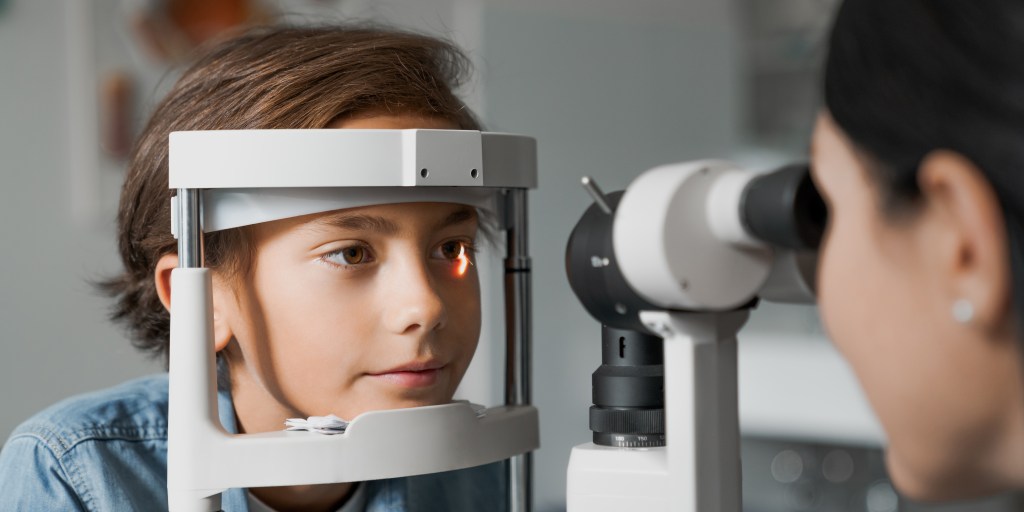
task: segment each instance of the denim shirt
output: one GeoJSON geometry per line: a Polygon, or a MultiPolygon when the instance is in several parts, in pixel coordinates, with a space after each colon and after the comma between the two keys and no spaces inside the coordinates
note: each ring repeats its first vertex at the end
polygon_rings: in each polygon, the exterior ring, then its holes
{"type": "MultiPolygon", "coordinates": [[[[39,413],[18,427],[0,451],[0,511],[103,511],[166,510],[168,378],[165,373],[130,381],[109,389],[67,399],[39,413]]],[[[504,511],[504,484],[500,462],[474,468],[435,474],[366,482],[367,512],[504,511]]],[[[226,512],[247,512],[245,489],[230,489],[222,493],[222,509],[226,512]]],[[[229,391],[221,389],[219,393],[220,421],[229,432],[236,432],[234,412],[229,391]]]]}

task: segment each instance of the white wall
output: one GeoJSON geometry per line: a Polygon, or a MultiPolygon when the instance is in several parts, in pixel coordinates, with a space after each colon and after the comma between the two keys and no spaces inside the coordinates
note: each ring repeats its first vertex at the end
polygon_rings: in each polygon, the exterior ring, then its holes
{"type": "Polygon", "coordinates": [[[0,405],[0,434],[4,439],[17,424],[41,408],[71,394],[109,385],[158,368],[138,355],[121,333],[105,319],[108,301],[94,292],[88,281],[110,275],[118,269],[114,244],[113,205],[105,208],[93,218],[76,217],[71,205],[72,190],[71,177],[77,163],[72,161],[68,124],[70,87],[81,84],[70,83],[65,2],[50,0],[42,1],[11,1],[0,15],[0,231],[2,243],[0,281],[0,405]]]}

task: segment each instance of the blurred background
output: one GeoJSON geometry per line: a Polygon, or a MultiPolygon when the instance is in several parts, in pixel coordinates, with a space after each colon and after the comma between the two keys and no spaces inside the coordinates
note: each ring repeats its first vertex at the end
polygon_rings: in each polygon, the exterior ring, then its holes
{"type": "MultiPolygon", "coordinates": [[[[572,226],[591,201],[578,185],[581,175],[592,175],[606,191],[621,189],[641,172],[658,164],[710,157],[729,158],[759,169],[805,158],[811,124],[818,104],[818,76],[835,0],[517,0],[49,0],[0,0],[0,237],[4,246],[0,291],[0,440],[29,415],[64,397],[163,369],[135,352],[123,334],[105,319],[110,302],[97,294],[89,283],[117,271],[114,218],[125,156],[149,111],[175,80],[178,67],[196,44],[236,25],[287,20],[297,23],[369,19],[446,37],[461,46],[473,60],[477,77],[462,93],[490,130],[528,134],[539,138],[540,189],[531,196],[534,273],[534,400],[541,412],[542,449],[535,454],[535,504],[538,511],[564,510],[566,466],[571,446],[589,441],[590,374],[600,363],[600,330],[571,294],[563,269],[564,247],[572,226]]],[[[744,509],[751,512],[802,511],[1010,511],[1024,508],[1018,495],[940,507],[911,503],[894,493],[881,464],[884,438],[848,368],[825,338],[814,307],[762,305],[740,337],[740,409],[743,435],[744,509]]],[[[498,402],[500,339],[485,340],[464,388],[465,396],[498,402]]],[[[492,303],[488,334],[498,332],[492,303]]]]}

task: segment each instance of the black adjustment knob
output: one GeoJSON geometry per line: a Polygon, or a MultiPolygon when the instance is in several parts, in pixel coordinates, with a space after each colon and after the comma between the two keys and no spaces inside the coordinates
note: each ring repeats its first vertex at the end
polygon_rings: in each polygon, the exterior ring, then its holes
{"type": "Polygon", "coordinates": [[[595,406],[590,407],[590,428],[595,432],[634,434],[664,434],[664,409],[638,409],[634,408],[624,409],[613,409],[595,406]]]}

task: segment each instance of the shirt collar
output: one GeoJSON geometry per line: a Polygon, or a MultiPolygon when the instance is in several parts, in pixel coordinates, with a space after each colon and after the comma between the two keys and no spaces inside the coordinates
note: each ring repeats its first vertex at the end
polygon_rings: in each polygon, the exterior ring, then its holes
{"type": "Polygon", "coordinates": [[[233,407],[233,403],[231,395],[231,383],[229,371],[226,359],[218,354],[217,359],[217,375],[218,413],[220,422],[225,431],[231,434],[237,434],[238,432],[236,416],[233,407]]]}

